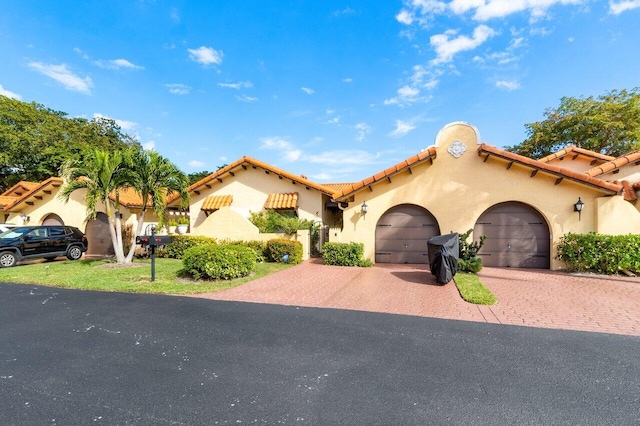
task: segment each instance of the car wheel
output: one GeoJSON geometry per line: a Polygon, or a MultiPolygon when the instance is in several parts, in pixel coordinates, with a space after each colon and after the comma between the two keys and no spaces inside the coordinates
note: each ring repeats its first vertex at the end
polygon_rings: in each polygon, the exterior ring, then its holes
{"type": "Polygon", "coordinates": [[[73,246],[68,249],[67,258],[70,260],[77,260],[81,258],[82,254],[82,250],[77,246],[73,246]]]}
{"type": "Polygon", "coordinates": [[[0,254],[0,267],[11,267],[15,265],[17,261],[17,259],[16,255],[12,252],[3,252],[1,253],[0,254]]]}

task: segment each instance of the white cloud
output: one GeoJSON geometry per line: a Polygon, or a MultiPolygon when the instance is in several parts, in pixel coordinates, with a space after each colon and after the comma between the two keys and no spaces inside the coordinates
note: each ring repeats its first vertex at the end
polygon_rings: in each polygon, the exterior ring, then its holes
{"type": "Polygon", "coordinates": [[[245,94],[241,94],[243,95],[235,96],[237,100],[242,102],[249,103],[255,102],[259,100],[258,99],[257,97],[251,97],[245,94]]]}
{"type": "Polygon", "coordinates": [[[345,78],[341,80],[345,83],[350,83],[354,80],[351,78],[345,78]]]}
{"type": "Polygon", "coordinates": [[[205,164],[204,162],[197,160],[193,160],[188,163],[190,167],[196,168],[200,168],[204,166],[205,164]]]}
{"type": "Polygon", "coordinates": [[[28,65],[31,69],[55,80],[63,85],[66,90],[75,91],[90,95],[91,93],[90,88],[94,86],[91,78],[87,77],[82,78],[69,70],[66,64],[55,65],[51,64],[44,64],[40,62],[30,62],[28,65]]]}
{"type": "Polygon", "coordinates": [[[640,0],[631,0],[619,1],[609,0],[609,13],[611,14],[618,15],[626,11],[638,8],[640,8],[640,0]]]}
{"type": "Polygon", "coordinates": [[[414,22],[414,18],[413,14],[409,11],[403,9],[395,17],[397,21],[401,23],[406,25],[410,25],[414,22]]]}
{"type": "Polygon", "coordinates": [[[520,83],[517,81],[497,81],[496,83],[496,87],[500,89],[505,89],[503,90],[511,91],[516,90],[520,88],[520,83]]]}
{"type": "Polygon", "coordinates": [[[378,158],[378,154],[372,154],[366,151],[360,150],[336,150],[332,151],[326,151],[316,155],[306,155],[303,159],[307,162],[315,164],[321,164],[333,166],[356,165],[375,164],[378,158]]]}
{"type": "Polygon", "coordinates": [[[253,84],[249,81],[240,81],[236,83],[218,83],[218,86],[225,88],[229,88],[239,90],[237,89],[244,88],[252,88],[253,84]]]}
{"type": "Polygon", "coordinates": [[[498,33],[486,25],[480,25],[474,29],[472,37],[462,35],[452,38],[458,33],[454,30],[449,30],[442,34],[431,36],[430,41],[431,45],[435,50],[437,54],[437,58],[432,61],[433,64],[437,64],[451,62],[454,55],[462,51],[473,50],[498,33]]]}
{"type": "Polygon", "coordinates": [[[316,92],[313,89],[305,87],[301,87],[301,90],[307,94],[310,95],[312,95],[316,92]]]}
{"type": "Polygon", "coordinates": [[[353,127],[357,130],[356,141],[363,141],[367,135],[371,133],[372,129],[373,128],[365,123],[358,123],[353,127]]]}
{"type": "Polygon", "coordinates": [[[0,85],[0,95],[17,100],[22,100],[22,96],[20,95],[5,89],[4,89],[2,85],[0,85]]]}
{"type": "Polygon", "coordinates": [[[416,126],[411,123],[400,120],[396,120],[396,129],[389,133],[388,136],[393,137],[400,137],[404,136],[408,133],[416,128],[416,126]]]}
{"type": "Polygon", "coordinates": [[[190,93],[191,89],[191,87],[183,84],[178,83],[174,83],[172,84],[164,84],[164,87],[168,88],[170,93],[172,94],[179,95],[185,95],[190,93]]]}
{"type": "Polygon", "coordinates": [[[155,147],[155,141],[149,141],[143,144],[142,143],[142,147],[146,150],[150,151],[154,149],[155,147]]]}
{"type": "Polygon", "coordinates": [[[170,17],[173,22],[178,23],[180,22],[180,16],[178,8],[172,7],[170,11],[170,17]]]}
{"type": "Polygon", "coordinates": [[[125,59],[117,59],[113,60],[109,60],[105,61],[101,60],[93,62],[97,65],[102,68],[109,69],[115,69],[115,70],[123,68],[138,70],[145,69],[141,66],[136,65],[125,59]]]}
{"type": "Polygon", "coordinates": [[[418,88],[407,85],[405,85],[397,90],[397,96],[393,98],[385,100],[384,103],[386,105],[409,105],[416,102],[420,100],[424,100],[424,98],[419,97],[420,91],[418,88]]]}
{"type": "Polygon", "coordinates": [[[260,149],[277,150],[288,150],[293,149],[293,145],[289,141],[277,136],[272,137],[267,137],[260,139],[261,143],[260,149]]]}
{"type": "Polygon", "coordinates": [[[214,49],[210,47],[202,46],[196,49],[188,49],[189,54],[189,58],[195,62],[205,65],[215,64],[220,65],[223,60],[223,52],[214,49]]]}

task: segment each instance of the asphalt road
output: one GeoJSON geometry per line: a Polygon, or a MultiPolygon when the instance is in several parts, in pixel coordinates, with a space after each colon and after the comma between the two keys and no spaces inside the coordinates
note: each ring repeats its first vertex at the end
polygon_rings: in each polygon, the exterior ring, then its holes
{"type": "Polygon", "coordinates": [[[0,284],[0,423],[4,425],[67,425],[300,424],[343,425],[506,424],[529,425],[551,424],[640,425],[640,337],[539,329],[371,313],[224,302],[182,297],[89,292],[22,285],[0,284]]]}

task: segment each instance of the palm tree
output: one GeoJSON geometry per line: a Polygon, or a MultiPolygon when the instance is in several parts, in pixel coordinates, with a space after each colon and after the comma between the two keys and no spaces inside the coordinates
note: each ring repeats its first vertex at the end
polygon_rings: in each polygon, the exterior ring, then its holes
{"type": "Polygon", "coordinates": [[[95,218],[100,204],[104,206],[105,212],[108,217],[110,234],[116,257],[117,262],[121,264],[126,263],[122,242],[121,221],[119,211],[119,191],[130,182],[130,170],[122,152],[118,151],[111,152],[100,149],[92,149],[82,161],[66,161],[61,168],[61,174],[65,182],[58,196],[67,202],[74,191],[86,188],[85,203],[89,218],[95,218]],[[115,200],[111,201],[110,194],[115,194],[115,200]]]}
{"type": "MultiPolygon", "coordinates": [[[[151,206],[160,226],[164,225],[166,212],[166,198],[175,193],[180,195],[184,207],[190,198],[186,189],[189,185],[188,177],[171,162],[155,151],[141,150],[136,150],[131,153],[129,160],[130,176],[130,186],[141,196],[142,208],[138,220],[134,238],[142,233],[143,221],[147,209],[151,206]]],[[[136,245],[132,245],[126,258],[127,264],[132,261],[136,245]]]]}

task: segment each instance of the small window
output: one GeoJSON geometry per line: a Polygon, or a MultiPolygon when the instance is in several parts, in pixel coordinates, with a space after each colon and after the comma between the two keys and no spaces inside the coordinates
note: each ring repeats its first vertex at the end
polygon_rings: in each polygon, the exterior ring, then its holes
{"type": "Polygon", "coordinates": [[[33,238],[44,238],[47,236],[46,229],[44,228],[37,228],[39,229],[35,229],[26,234],[26,236],[33,238]]]}
{"type": "Polygon", "coordinates": [[[49,227],[49,232],[50,236],[54,237],[57,236],[61,236],[65,235],[64,228],[62,227],[51,227],[50,229],[49,227]]]}

